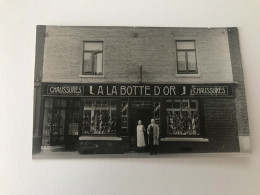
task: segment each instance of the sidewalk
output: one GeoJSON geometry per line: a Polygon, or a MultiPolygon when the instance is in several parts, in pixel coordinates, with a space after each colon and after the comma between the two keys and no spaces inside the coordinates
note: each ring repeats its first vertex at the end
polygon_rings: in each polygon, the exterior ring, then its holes
{"type": "Polygon", "coordinates": [[[160,153],[156,155],[151,155],[148,153],[135,153],[135,152],[120,154],[81,154],[77,151],[58,151],[42,150],[40,153],[32,155],[32,159],[86,159],[107,158],[162,158],[193,157],[249,157],[252,155],[249,153],[176,153],[170,154],[164,153],[160,153]]]}

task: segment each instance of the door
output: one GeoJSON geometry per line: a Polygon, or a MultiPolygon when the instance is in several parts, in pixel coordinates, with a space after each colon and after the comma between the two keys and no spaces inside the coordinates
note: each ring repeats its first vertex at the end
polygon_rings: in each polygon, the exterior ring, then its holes
{"type": "Polygon", "coordinates": [[[77,149],[78,139],[78,135],[80,120],[80,99],[68,99],[67,114],[66,112],[67,117],[66,121],[65,140],[65,149],[68,150],[75,150],[77,149]]]}
{"type": "Polygon", "coordinates": [[[57,98],[54,98],[52,102],[52,108],[51,113],[48,114],[48,117],[50,117],[51,121],[50,143],[51,146],[63,146],[64,144],[64,134],[66,115],[66,100],[57,98]]]}
{"type": "Polygon", "coordinates": [[[147,127],[150,123],[150,122],[153,117],[153,110],[150,108],[142,108],[138,109],[133,109],[132,112],[132,117],[131,123],[132,123],[130,131],[130,150],[135,151],[136,149],[136,129],[138,121],[139,120],[141,120],[143,125],[144,125],[145,129],[147,129],[147,127]]]}

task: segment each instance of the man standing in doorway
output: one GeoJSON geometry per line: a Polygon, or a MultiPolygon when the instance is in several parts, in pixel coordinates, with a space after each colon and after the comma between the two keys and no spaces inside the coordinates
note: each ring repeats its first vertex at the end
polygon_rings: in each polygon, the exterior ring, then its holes
{"type": "Polygon", "coordinates": [[[153,119],[151,119],[151,124],[149,124],[147,129],[148,137],[148,143],[150,151],[150,155],[154,155],[153,154],[157,155],[157,152],[159,144],[159,127],[156,123],[155,125],[155,120],[153,119]]]}

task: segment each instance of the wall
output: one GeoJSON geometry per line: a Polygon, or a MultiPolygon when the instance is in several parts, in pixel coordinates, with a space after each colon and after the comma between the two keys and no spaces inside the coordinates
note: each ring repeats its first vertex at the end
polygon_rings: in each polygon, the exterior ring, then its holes
{"type": "Polygon", "coordinates": [[[135,83],[140,81],[139,65],[143,65],[143,82],[158,83],[203,83],[208,82],[212,83],[231,82],[233,81],[227,34],[226,28],[214,28],[210,29],[206,28],[157,28],[125,27],[68,27],[46,26],[44,63],[43,70],[43,82],[110,82],[135,83]],[[103,52],[104,64],[104,78],[83,78],[79,77],[82,69],[83,41],[104,41],[103,52]],[[199,74],[195,76],[188,77],[176,77],[176,47],[175,40],[196,40],[197,61],[199,74]],[[137,38],[134,37],[134,33],[137,33],[137,38]]]}

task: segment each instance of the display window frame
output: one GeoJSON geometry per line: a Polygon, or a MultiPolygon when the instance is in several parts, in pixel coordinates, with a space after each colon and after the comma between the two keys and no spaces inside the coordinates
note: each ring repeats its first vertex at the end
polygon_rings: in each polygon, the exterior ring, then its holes
{"type": "Polygon", "coordinates": [[[116,136],[120,135],[121,131],[119,129],[121,126],[121,121],[120,117],[121,117],[120,113],[121,109],[121,99],[115,98],[82,98],[82,106],[81,110],[82,114],[82,121],[81,136],[116,136]],[[98,121],[101,119],[97,118],[95,118],[103,114],[102,113],[102,112],[107,110],[103,109],[102,101],[105,102],[105,101],[110,102],[114,102],[114,104],[113,108],[110,112],[109,117],[111,117],[112,113],[111,111],[114,111],[113,116],[116,118],[113,120],[108,122],[108,124],[110,123],[114,128],[113,132],[109,132],[109,128],[111,129],[112,131],[111,126],[106,125],[100,126],[101,121],[98,121]],[[92,131],[91,127],[92,128],[96,127],[96,133],[86,133],[84,128],[88,127],[87,126],[87,125],[83,123],[87,123],[88,122],[84,119],[85,111],[90,111],[90,110],[85,109],[85,101],[94,102],[101,102],[101,106],[97,107],[98,106],[93,107],[93,103],[91,107],[86,107],[90,109],[91,108],[91,115],[89,119],[88,120],[90,131],[92,131]],[[91,124],[93,121],[92,117],[95,117],[94,119],[95,120],[93,125],[91,124]],[[107,128],[104,126],[107,126],[108,128],[103,130],[100,128],[107,128]],[[94,108],[99,108],[97,109],[96,109],[96,113],[94,108]]]}
{"type": "Polygon", "coordinates": [[[42,146],[45,147],[64,146],[68,149],[75,149],[78,140],[79,132],[81,124],[81,117],[80,113],[81,107],[81,99],[77,98],[59,97],[45,97],[43,100],[43,111],[42,132],[42,146]],[[78,110],[77,125],[78,123],[77,128],[72,135],[69,132],[69,125],[70,123],[69,116],[71,112],[71,109],[78,110]],[[51,113],[48,120],[49,125],[50,129],[49,128],[49,133],[47,133],[45,128],[46,124],[46,109],[48,109],[51,113]],[[58,127],[61,128],[62,124],[63,130],[61,134],[59,129],[58,135],[54,134],[54,128],[58,127]],[[69,105],[69,101],[70,101],[74,102],[75,100],[79,103],[77,107],[70,107],[69,105]],[[51,100],[52,104],[51,105],[46,107],[46,102],[48,99],[51,100]],[[54,117],[55,111],[58,119],[58,121],[56,125],[56,120],[54,117]],[[61,112],[63,112],[62,118],[61,116],[61,112]],[[63,139],[61,140],[60,136],[61,137],[62,135],[63,139]],[[50,140],[44,140],[48,138],[50,140]],[[57,140],[58,138],[58,141],[54,141],[57,140]]]}
{"type": "MultiPolygon", "coordinates": [[[[199,98],[165,98],[164,101],[164,111],[163,109],[164,115],[164,119],[165,123],[164,128],[165,128],[164,135],[163,137],[167,137],[186,138],[204,138],[207,136],[206,133],[204,126],[204,103],[203,99],[199,98]],[[199,123],[199,127],[198,131],[197,129],[195,130],[200,132],[199,133],[195,133],[177,134],[179,133],[174,134],[170,134],[168,130],[169,126],[168,128],[169,122],[168,124],[169,116],[167,116],[167,112],[171,110],[168,108],[167,107],[167,100],[177,101],[182,100],[188,100],[197,102],[196,109],[193,108],[189,110],[189,108],[186,108],[182,111],[189,112],[197,112],[199,117],[198,116],[197,123],[199,123]]],[[[189,122],[191,129],[189,130],[188,129],[183,130],[187,132],[189,131],[193,131],[192,126],[193,121],[192,120],[192,115],[189,122]]],[[[171,109],[176,111],[180,113],[181,108],[171,108],[171,109]]],[[[196,122],[193,123],[196,125],[196,122]]],[[[188,118],[184,119],[185,120],[188,118]]]]}

